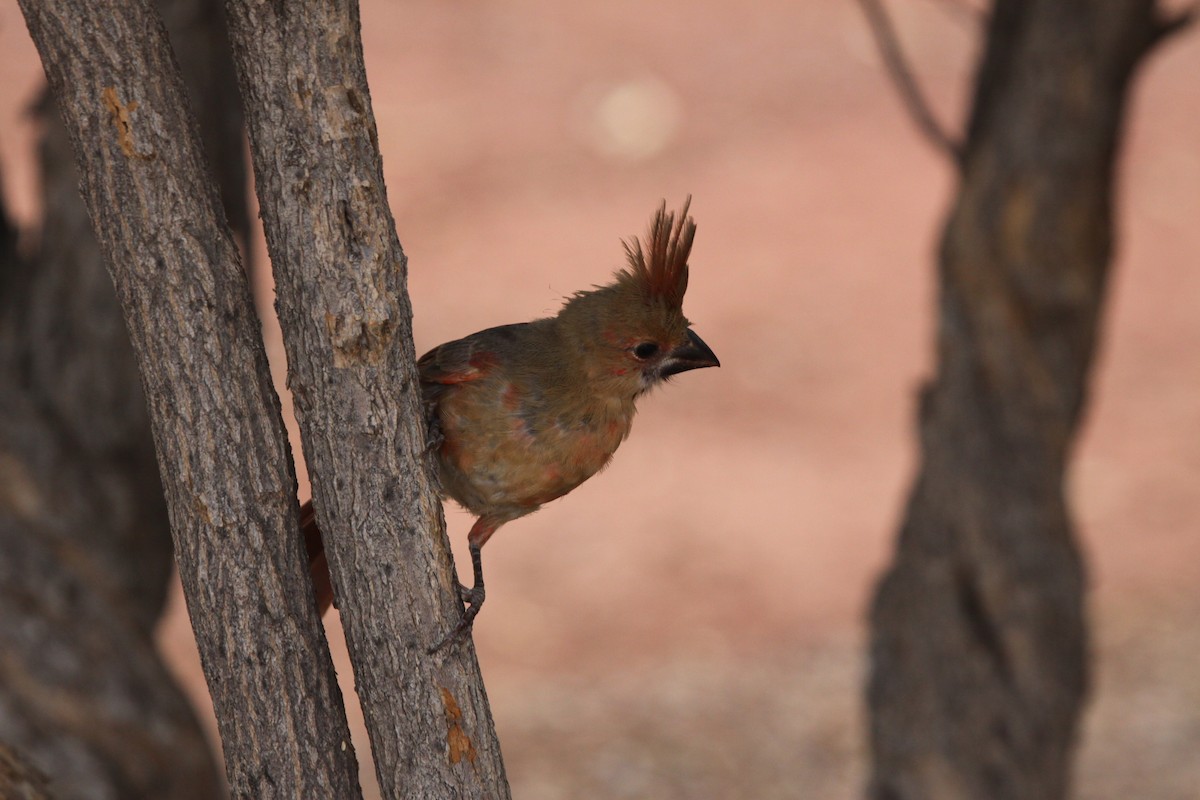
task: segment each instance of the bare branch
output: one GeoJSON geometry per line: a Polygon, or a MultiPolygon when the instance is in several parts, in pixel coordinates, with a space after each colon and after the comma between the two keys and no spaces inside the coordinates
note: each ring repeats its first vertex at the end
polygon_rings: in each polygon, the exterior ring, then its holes
{"type": "Polygon", "coordinates": [[[961,164],[963,151],[961,143],[952,138],[935,118],[906,60],[890,18],[882,4],[882,0],[857,0],[863,10],[887,70],[896,86],[902,101],[919,130],[934,147],[948,155],[956,165],[961,164]]]}

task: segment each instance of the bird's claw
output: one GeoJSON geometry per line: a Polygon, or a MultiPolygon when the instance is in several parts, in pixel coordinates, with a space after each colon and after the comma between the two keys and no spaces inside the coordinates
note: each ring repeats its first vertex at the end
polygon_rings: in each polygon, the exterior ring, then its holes
{"type": "Polygon", "coordinates": [[[466,605],[459,623],[441,640],[427,651],[431,655],[460,640],[472,629],[473,623],[481,608],[486,596],[486,592],[484,587],[481,583],[469,588],[459,583],[458,590],[461,601],[466,605]]]}
{"type": "Polygon", "coordinates": [[[446,440],[440,422],[438,418],[435,404],[427,404],[426,411],[426,439],[424,451],[426,455],[437,452],[446,440]]]}
{"type": "Polygon", "coordinates": [[[459,583],[458,587],[460,599],[464,604],[473,607],[482,605],[486,595],[485,588],[479,584],[469,588],[459,583]]]}

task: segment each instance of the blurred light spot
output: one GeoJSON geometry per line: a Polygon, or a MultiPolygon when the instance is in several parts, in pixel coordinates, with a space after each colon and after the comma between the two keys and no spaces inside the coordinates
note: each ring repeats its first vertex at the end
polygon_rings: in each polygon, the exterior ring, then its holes
{"type": "Polygon", "coordinates": [[[672,88],[657,78],[648,77],[625,82],[602,91],[595,97],[588,114],[588,137],[600,152],[607,156],[632,160],[644,160],[659,154],[675,139],[682,117],[680,97],[672,88]]]}

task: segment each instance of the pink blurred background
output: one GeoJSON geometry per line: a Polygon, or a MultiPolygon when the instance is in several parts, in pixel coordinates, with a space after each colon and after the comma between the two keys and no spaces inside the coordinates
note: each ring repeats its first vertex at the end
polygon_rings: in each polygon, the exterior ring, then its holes
{"type": "MultiPolygon", "coordinates": [[[[915,133],[885,77],[864,23],[853,2],[762,0],[751,7],[720,2],[567,4],[545,0],[504,3],[363,2],[363,37],[390,198],[409,265],[418,352],[477,329],[554,313],[564,296],[604,280],[621,262],[620,238],[641,232],[661,199],[675,206],[690,192],[698,230],[686,311],[724,366],[684,375],[648,400],[612,467],[563,500],[504,529],[488,547],[489,601],[474,632],[516,798],[858,797],[865,779],[863,614],[889,550],[914,465],[913,392],[930,370],[934,246],[954,186],[952,170],[915,133]]],[[[1200,268],[1200,36],[1189,31],[1154,55],[1137,81],[1121,168],[1118,259],[1090,408],[1069,484],[1090,571],[1096,669],[1077,775],[1078,798],[1194,798],[1200,786],[1200,490],[1200,268]]],[[[980,28],[963,7],[929,1],[891,4],[908,50],[940,116],[954,127],[964,112],[980,28]]],[[[30,122],[22,114],[41,82],[40,68],[15,4],[0,8],[0,146],[6,194],[23,224],[35,222],[30,122]]],[[[178,592],[160,641],[203,716],[212,714],[178,592]]],[[[346,688],[352,685],[335,615],[329,626],[346,688]]],[[[447,519],[460,551],[469,517],[452,507],[447,519]]],[[[361,762],[368,761],[359,718],[352,710],[361,762]]],[[[267,329],[273,359],[281,353],[276,330],[267,329]]]]}

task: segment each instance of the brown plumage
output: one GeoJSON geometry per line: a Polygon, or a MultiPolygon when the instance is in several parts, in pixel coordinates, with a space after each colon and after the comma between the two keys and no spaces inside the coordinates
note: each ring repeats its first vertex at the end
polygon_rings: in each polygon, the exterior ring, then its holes
{"type": "MultiPolygon", "coordinates": [[[[661,206],[645,239],[624,243],[628,262],[610,284],[574,294],[555,317],[488,329],[434,348],[418,360],[422,391],[438,435],[437,462],[442,490],[478,518],[468,536],[475,580],[473,588],[459,587],[468,606],[458,627],[433,649],[443,646],[469,629],[485,598],[480,550],[498,528],[567,493],[605,467],[631,428],[638,397],[680,371],[720,365],[715,355],[691,329],[682,311],[695,224],[687,214],[690,197],[678,217],[661,206]]],[[[315,521],[306,530],[315,579],[329,585],[322,568],[323,552],[313,546],[315,521]]]]}

